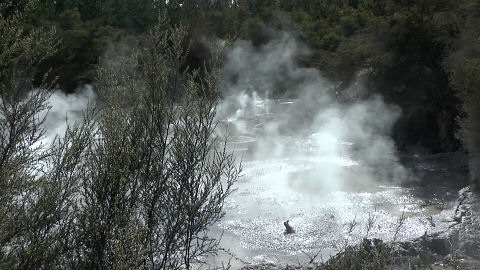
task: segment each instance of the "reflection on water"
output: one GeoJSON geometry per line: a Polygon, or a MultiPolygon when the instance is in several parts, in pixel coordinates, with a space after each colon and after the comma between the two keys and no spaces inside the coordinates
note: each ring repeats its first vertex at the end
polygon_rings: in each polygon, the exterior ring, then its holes
{"type": "MultiPolygon", "coordinates": [[[[226,145],[243,158],[243,175],[236,185],[237,190],[227,200],[225,205],[226,215],[212,230],[215,234],[223,234],[222,246],[234,253],[237,257],[246,262],[296,263],[308,259],[302,252],[315,253],[321,250],[324,260],[346,243],[356,243],[365,236],[379,238],[389,241],[393,239],[401,216],[406,217],[398,233],[397,240],[413,239],[428,233],[445,230],[451,223],[453,206],[457,190],[466,185],[465,164],[450,167],[443,160],[450,160],[450,156],[434,159],[430,157],[406,156],[401,159],[413,177],[397,181],[382,178],[386,174],[378,174],[377,169],[357,155],[354,143],[338,138],[328,133],[315,130],[298,132],[290,131],[299,123],[290,123],[282,116],[282,112],[291,113],[297,100],[282,100],[263,102],[256,100],[256,111],[247,118],[238,117],[222,123],[229,127],[232,135],[226,145]],[[285,235],[283,223],[287,219],[297,233],[285,235]],[[373,226],[367,230],[368,221],[373,222],[373,226]],[[348,230],[353,220],[357,225],[348,230]]],[[[226,259],[219,255],[218,260],[226,259]]]]}

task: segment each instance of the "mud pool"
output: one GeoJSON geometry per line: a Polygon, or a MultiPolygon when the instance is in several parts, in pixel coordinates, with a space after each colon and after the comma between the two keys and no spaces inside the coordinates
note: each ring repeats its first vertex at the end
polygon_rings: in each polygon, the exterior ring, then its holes
{"type": "MultiPolygon", "coordinates": [[[[324,128],[311,128],[317,126],[315,120],[305,119],[298,121],[289,117],[302,105],[302,100],[268,100],[252,99],[247,107],[243,106],[220,123],[220,128],[228,126],[231,133],[228,145],[242,161],[243,173],[236,185],[237,190],[228,198],[225,206],[226,216],[211,229],[215,235],[223,234],[221,246],[237,257],[230,262],[237,268],[247,264],[271,263],[278,264],[297,264],[308,260],[308,254],[314,254],[320,251],[320,257],[326,260],[346,244],[355,244],[365,236],[379,238],[385,241],[406,241],[416,239],[426,234],[432,234],[445,231],[452,225],[458,190],[468,185],[467,157],[460,153],[451,153],[435,155],[406,154],[391,152],[365,158],[366,149],[344,136],[340,137],[324,128]],[[283,223],[288,220],[297,233],[285,235],[283,223]],[[371,160],[389,161],[387,170],[378,168],[385,163],[371,160]]],[[[229,259],[229,254],[223,252],[214,259],[217,263],[229,259]]]]}

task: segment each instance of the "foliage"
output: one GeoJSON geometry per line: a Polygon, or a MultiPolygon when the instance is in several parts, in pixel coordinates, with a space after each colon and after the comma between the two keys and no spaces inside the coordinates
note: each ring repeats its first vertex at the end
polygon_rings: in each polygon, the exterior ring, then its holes
{"type": "MultiPolygon", "coordinates": [[[[85,114],[83,120],[69,127],[64,135],[48,145],[43,142],[43,124],[48,106],[50,84],[47,75],[38,90],[33,88],[33,73],[42,61],[54,53],[56,44],[55,32],[34,29],[26,33],[22,27],[21,13],[1,18],[0,31],[1,65],[0,148],[0,265],[2,269],[189,269],[194,264],[201,264],[205,256],[217,253],[218,240],[209,236],[208,229],[223,216],[223,204],[240,172],[233,157],[213,135],[215,125],[215,108],[218,96],[220,69],[217,61],[203,71],[184,68],[188,53],[185,28],[180,27],[172,28],[163,20],[145,36],[141,47],[127,57],[112,58],[104,63],[98,72],[97,85],[103,104],[100,110],[91,108],[85,114]]],[[[68,16],[79,17],[75,10],[68,16]]]]}
{"type": "Polygon", "coordinates": [[[460,127],[458,134],[470,154],[470,171],[473,181],[478,188],[480,164],[480,143],[478,137],[478,133],[480,129],[480,109],[479,105],[480,95],[480,45],[477,32],[480,25],[479,15],[480,13],[480,4],[469,1],[460,1],[458,7],[459,19],[461,27],[461,32],[458,39],[455,42],[452,50],[444,62],[445,68],[450,71],[449,81],[461,102],[459,107],[462,113],[458,115],[458,120],[460,127]]]}
{"type": "Polygon", "coordinates": [[[465,113],[464,117],[459,117],[460,129],[459,134],[466,147],[470,152],[470,170],[474,183],[478,184],[479,180],[478,181],[480,166],[480,142],[478,137],[478,133],[480,129],[480,108],[478,105],[480,101],[480,58],[475,58],[471,59],[463,59],[463,64],[456,67],[450,76],[453,87],[458,91],[458,95],[462,101],[462,108],[465,113]]]}
{"type": "MultiPolygon", "coordinates": [[[[12,3],[2,3],[0,9],[0,142],[0,267],[4,269],[27,269],[54,268],[62,250],[62,239],[66,236],[68,229],[66,225],[71,217],[69,213],[72,205],[69,199],[71,189],[69,180],[62,178],[67,171],[62,171],[61,175],[56,169],[47,172],[43,170],[57,161],[66,166],[76,154],[74,149],[69,144],[71,137],[68,133],[63,141],[59,141],[49,150],[43,149],[42,138],[44,131],[42,125],[44,118],[41,113],[48,109],[46,102],[49,96],[48,90],[53,86],[47,83],[47,74],[44,75],[40,86],[42,90],[33,91],[32,75],[43,60],[54,53],[57,42],[54,30],[41,29],[25,30],[22,23],[24,19],[21,13],[8,14],[5,10],[12,9],[12,3]],[[54,158],[53,153],[58,153],[54,158]]],[[[26,3],[26,9],[31,9],[36,2],[26,3]]]]}
{"type": "Polygon", "coordinates": [[[214,117],[219,74],[216,66],[199,81],[198,70],[188,74],[179,71],[186,56],[183,46],[185,35],[184,28],[168,29],[159,24],[147,36],[143,47],[131,56],[118,62],[106,63],[98,75],[98,87],[105,104],[98,122],[98,137],[89,151],[83,178],[81,212],[79,220],[79,239],[85,239],[77,251],[81,266],[88,269],[95,268],[130,269],[142,268],[151,269],[170,269],[189,268],[205,256],[215,253],[218,241],[208,236],[208,228],[223,216],[222,203],[232,190],[232,186],[240,171],[236,166],[232,155],[227,153],[212,136],[215,126],[214,117]],[[176,102],[179,91],[182,97],[180,104],[176,102]]]}
{"type": "Polygon", "coordinates": [[[329,260],[326,264],[319,268],[320,269],[330,270],[343,269],[359,269],[377,270],[385,269],[391,263],[392,257],[392,250],[390,246],[378,239],[369,239],[365,238],[360,244],[346,247],[342,252],[329,260]]]}

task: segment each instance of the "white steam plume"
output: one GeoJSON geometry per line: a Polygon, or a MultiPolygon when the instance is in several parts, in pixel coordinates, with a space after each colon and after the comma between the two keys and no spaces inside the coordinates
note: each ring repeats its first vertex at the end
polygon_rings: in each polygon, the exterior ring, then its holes
{"type": "Polygon", "coordinates": [[[57,91],[52,94],[47,101],[51,108],[48,112],[43,112],[43,114],[47,113],[44,125],[46,129],[45,137],[43,141],[44,145],[48,146],[52,143],[56,136],[64,136],[68,124],[72,124],[79,121],[82,121],[84,112],[89,106],[94,106],[96,102],[97,97],[91,85],[86,85],[81,88],[77,89],[75,93],[71,94],[66,94],[60,91],[57,91]]]}
{"type": "MultiPolygon", "coordinates": [[[[358,185],[364,185],[372,180],[404,180],[408,175],[395,156],[395,145],[389,135],[393,124],[401,114],[400,107],[386,104],[381,97],[375,95],[346,104],[337,101],[334,85],[324,79],[316,69],[299,67],[295,60],[297,56],[308,53],[307,48],[286,33],[281,39],[272,41],[261,48],[254,48],[248,41],[236,41],[229,52],[224,70],[225,97],[218,108],[218,117],[228,124],[233,135],[232,142],[255,140],[255,145],[250,147],[245,155],[255,159],[283,157],[287,155],[304,155],[306,150],[314,150],[323,157],[344,159],[349,157],[362,165],[362,174],[356,174],[358,185]]],[[[330,182],[341,182],[345,176],[340,171],[332,174],[330,182]]],[[[325,168],[323,172],[337,171],[337,165],[329,168],[325,168]]]]}
{"type": "MultiPolygon", "coordinates": [[[[236,41],[227,53],[223,81],[224,88],[222,100],[218,106],[217,116],[220,121],[219,136],[225,133],[223,128],[227,127],[231,135],[227,144],[243,158],[244,175],[237,184],[238,190],[227,199],[225,219],[217,226],[226,231],[223,246],[248,261],[289,261],[277,257],[295,255],[301,250],[328,250],[332,243],[339,239],[339,227],[356,218],[365,223],[365,211],[373,211],[372,201],[357,202],[355,197],[374,199],[373,193],[386,183],[393,187],[410,178],[411,174],[400,164],[390,132],[394,123],[402,113],[398,106],[386,104],[380,96],[368,94],[360,80],[342,96],[350,96],[350,102],[339,102],[334,84],[322,77],[318,70],[299,66],[296,62],[297,57],[308,53],[308,49],[289,34],[284,34],[280,39],[274,40],[259,48],[246,41],[236,41]],[[294,236],[283,236],[283,222],[289,218],[297,232],[294,236]],[[346,191],[362,191],[354,195],[344,195],[346,191]]],[[[394,220],[385,212],[382,220],[394,220]]],[[[391,232],[385,229],[385,236],[380,233],[377,237],[384,237],[391,232]]]]}

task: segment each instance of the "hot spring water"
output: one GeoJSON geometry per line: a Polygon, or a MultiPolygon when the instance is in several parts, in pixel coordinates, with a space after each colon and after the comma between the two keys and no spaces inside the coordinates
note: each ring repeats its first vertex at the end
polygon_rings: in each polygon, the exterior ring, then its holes
{"type": "MultiPolygon", "coordinates": [[[[225,206],[226,216],[211,229],[214,234],[223,235],[221,246],[237,257],[231,262],[238,267],[246,263],[284,263],[295,264],[309,260],[307,254],[320,253],[323,259],[327,259],[344,245],[356,243],[364,237],[379,238],[386,241],[415,239],[425,234],[444,230],[451,224],[457,190],[467,184],[463,165],[465,157],[457,153],[434,156],[422,156],[412,155],[401,158],[395,153],[384,153],[372,158],[381,160],[395,158],[391,169],[382,171],[379,164],[363,159],[365,150],[353,142],[343,140],[324,128],[315,128],[315,121],[306,119],[307,124],[293,121],[291,117],[297,109],[302,107],[302,100],[262,100],[255,97],[248,108],[242,107],[221,122],[220,128],[228,127],[231,133],[228,146],[242,160],[243,174],[236,184],[237,189],[227,200],[225,206]],[[286,219],[295,230],[295,234],[284,234],[286,219]],[[459,165],[444,161],[453,159],[458,161],[459,165]]],[[[223,253],[214,260],[219,262],[228,258],[229,254],[223,253]]]]}
{"type": "MultiPolygon", "coordinates": [[[[413,155],[402,156],[394,151],[388,135],[388,125],[395,117],[389,116],[389,110],[376,100],[343,108],[328,99],[324,103],[305,99],[263,99],[253,94],[235,96],[235,102],[222,101],[218,109],[219,115],[218,136],[225,134],[225,127],[231,133],[226,147],[234,151],[243,166],[242,176],[235,185],[236,191],[225,201],[226,216],[211,228],[211,233],[219,238],[222,234],[221,247],[228,251],[208,260],[213,263],[220,264],[234,254],[233,265],[238,268],[247,263],[260,263],[297,264],[308,260],[307,254],[319,253],[323,259],[327,259],[344,245],[356,243],[364,237],[376,237],[386,241],[414,239],[423,235],[443,231],[451,225],[458,190],[467,185],[466,166],[466,157],[458,153],[425,156],[413,155]],[[284,234],[285,228],[283,224],[287,220],[296,232],[292,234],[284,234]],[[399,228],[399,220],[401,216],[405,217],[399,228]],[[318,103],[318,108],[311,106],[318,103]]],[[[95,94],[89,88],[75,96],[55,95],[50,101],[54,107],[47,120],[48,131],[45,143],[49,143],[55,133],[63,133],[65,126],[64,116],[68,110],[70,121],[81,108],[72,107],[71,103],[81,98],[83,104],[95,94]]]]}

